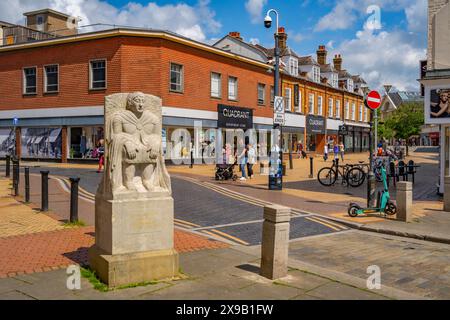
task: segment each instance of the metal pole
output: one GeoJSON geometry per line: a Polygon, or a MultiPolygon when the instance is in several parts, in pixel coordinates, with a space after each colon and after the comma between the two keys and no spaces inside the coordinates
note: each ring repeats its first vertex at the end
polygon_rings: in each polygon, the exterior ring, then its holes
{"type": "Polygon", "coordinates": [[[71,190],[70,211],[70,221],[71,223],[78,222],[78,187],[80,179],[80,178],[76,177],[72,177],[69,179],[71,183],[71,190]]]}
{"type": "Polygon", "coordinates": [[[372,167],[373,161],[373,143],[372,139],[373,135],[373,128],[372,128],[374,117],[374,112],[377,112],[373,110],[371,112],[370,126],[369,145],[369,149],[370,154],[369,159],[369,168],[367,184],[367,207],[371,207],[373,202],[376,185],[375,178],[373,171],[373,165],[372,167]]]}
{"type": "Polygon", "coordinates": [[[194,160],[193,151],[191,147],[190,156],[190,168],[193,168],[194,160]]]}
{"type": "Polygon", "coordinates": [[[14,194],[15,196],[19,196],[19,189],[20,171],[20,164],[18,159],[15,159],[15,165],[14,169],[16,178],[15,180],[14,189],[14,194]]]}
{"type": "Polygon", "coordinates": [[[374,110],[374,133],[375,139],[374,143],[375,147],[374,150],[377,150],[378,142],[378,131],[377,133],[378,127],[378,114],[377,110],[374,110]]]}
{"type": "Polygon", "coordinates": [[[25,167],[25,202],[28,203],[30,202],[30,189],[29,172],[29,167],[25,167]]]}
{"type": "Polygon", "coordinates": [[[289,142],[289,162],[290,170],[294,169],[293,168],[293,163],[292,146],[292,135],[290,135],[289,142]]]}
{"type": "Polygon", "coordinates": [[[48,177],[49,171],[40,171],[41,175],[41,211],[48,211],[48,177]]]}
{"type": "Polygon", "coordinates": [[[17,173],[16,168],[16,163],[13,157],[12,159],[12,166],[13,164],[12,170],[12,174],[13,186],[13,190],[15,190],[16,180],[17,179],[16,174],[17,173]]]}
{"type": "Polygon", "coordinates": [[[313,178],[314,177],[313,172],[313,161],[314,159],[311,155],[310,160],[310,173],[309,178],[313,178]]]}
{"type": "Polygon", "coordinates": [[[11,157],[10,155],[6,155],[6,172],[5,177],[8,178],[10,177],[10,165],[11,157]]]}

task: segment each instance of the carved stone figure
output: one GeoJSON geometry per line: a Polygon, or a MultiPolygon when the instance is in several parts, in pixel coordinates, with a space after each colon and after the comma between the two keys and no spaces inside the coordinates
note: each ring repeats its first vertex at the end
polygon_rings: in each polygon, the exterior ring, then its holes
{"type": "Polygon", "coordinates": [[[150,95],[146,95],[140,92],[125,94],[117,94],[106,97],[105,108],[106,169],[102,188],[107,192],[114,194],[133,191],[138,192],[167,192],[171,193],[170,178],[165,166],[162,150],[162,122],[161,99],[150,95]]]}

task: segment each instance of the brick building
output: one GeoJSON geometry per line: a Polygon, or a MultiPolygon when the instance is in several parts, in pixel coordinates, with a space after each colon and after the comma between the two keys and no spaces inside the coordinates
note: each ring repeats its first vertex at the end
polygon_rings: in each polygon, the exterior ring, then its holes
{"type": "MultiPolygon", "coordinates": [[[[74,19],[51,10],[40,10],[27,14],[27,30],[36,30],[36,37],[23,42],[23,38],[8,38],[0,48],[0,84],[0,157],[14,149],[23,158],[47,158],[64,161],[85,158],[95,158],[95,146],[103,136],[103,102],[106,95],[122,92],[140,91],[161,97],[163,102],[163,144],[167,158],[180,156],[180,150],[174,150],[170,139],[177,128],[187,128],[194,141],[204,145],[221,139],[220,128],[225,128],[229,123],[221,121],[224,116],[239,111],[251,116],[241,128],[265,129],[270,130],[273,124],[273,74],[267,50],[246,44],[239,53],[217,45],[211,46],[165,31],[130,28],[118,28],[79,34],[59,28],[50,29],[47,24],[50,19],[74,19]],[[200,125],[202,130],[193,130],[200,125]]],[[[367,126],[365,117],[355,118],[356,106],[362,105],[362,96],[356,92],[350,92],[343,86],[335,88],[322,79],[317,82],[311,81],[306,73],[295,76],[283,69],[282,83],[283,93],[287,102],[287,123],[284,129],[284,147],[286,151],[298,141],[316,141],[310,151],[321,151],[329,136],[337,139],[338,129],[348,114],[355,124],[367,126]],[[313,116],[321,117],[325,120],[320,133],[307,132],[315,128],[306,126],[306,120],[313,116]],[[333,109],[334,118],[327,110],[329,99],[342,102],[339,110],[333,109]],[[314,104],[307,104],[309,95],[314,93],[314,104]],[[345,109],[346,101],[350,106],[345,109]]],[[[350,151],[357,151],[352,135],[352,145],[346,144],[350,151]]],[[[243,41],[237,32],[230,39],[243,41]]],[[[197,157],[201,146],[194,145],[197,157]]]]}

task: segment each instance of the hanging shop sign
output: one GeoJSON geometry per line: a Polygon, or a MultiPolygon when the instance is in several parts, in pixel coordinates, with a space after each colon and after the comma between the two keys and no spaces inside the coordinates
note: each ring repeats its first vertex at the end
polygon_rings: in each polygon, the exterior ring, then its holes
{"type": "Polygon", "coordinates": [[[253,128],[253,109],[230,106],[219,104],[218,107],[218,128],[228,128],[241,129],[245,130],[253,128]]]}

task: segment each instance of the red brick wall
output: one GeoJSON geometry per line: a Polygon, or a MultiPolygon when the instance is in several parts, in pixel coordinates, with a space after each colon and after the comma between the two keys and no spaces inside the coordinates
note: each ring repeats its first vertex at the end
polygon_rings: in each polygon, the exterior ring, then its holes
{"type": "Polygon", "coordinates": [[[16,51],[0,53],[0,79],[9,79],[0,86],[0,110],[59,107],[86,106],[102,105],[105,95],[121,92],[141,91],[159,96],[163,99],[163,106],[190,108],[204,110],[216,111],[218,103],[254,108],[254,116],[272,117],[272,109],[270,105],[270,88],[274,79],[265,69],[173,42],[154,38],[115,37],[108,39],[103,39],[16,51]],[[89,91],[89,60],[107,58],[107,90],[89,91]],[[59,94],[43,94],[43,66],[47,64],[59,64],[59,94]],[[22,86],[22,67],[38,66],[38,94],[31,96],[24,96],[22,86]],[[184,93],[169,92],[169,81],[170,61],[184,65],[184,93]],[[210,75],[212,71],[222,73],[222,99],[210,98],[210,75]],[[228,76],[238,77],[238,102],[228,101],[228,76]],[[265,106],[257,106],[257,82],[266,84],[265,106]]]}

